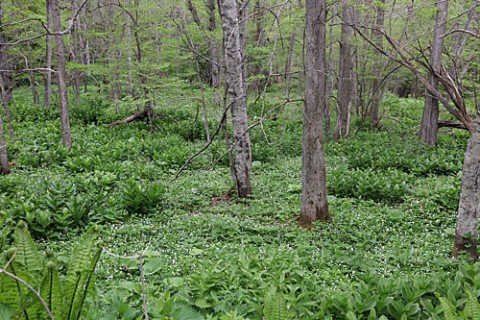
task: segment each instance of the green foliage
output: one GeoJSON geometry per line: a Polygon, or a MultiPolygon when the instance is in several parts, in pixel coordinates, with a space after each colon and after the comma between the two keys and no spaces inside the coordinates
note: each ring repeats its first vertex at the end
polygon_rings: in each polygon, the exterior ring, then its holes
{"type": "Polygon", "coordinates": [[[133,214],[146,214],[153,211],[155,209],[161,208],[163,204],[165,195],[165,186],[158,183],[152,183],[145,186],[133,180],[128,180],[123,188],[122,196],[123,206],[128,213],[133,214]]]}
{"type": "Polygon", "coordinates": [[[288,310],[287,310],[285,298],[284,298],[282,293],[278,292],[274,289],[270,289],[265,298],[263,309],[263,319],[268,320],[280,320],[289,318],[287,316],[288,310]]]}
{"type": "Polygon", "coordinates": [[[49,260],[44,263],[44,257],[31,237],[27,227],[24,223],[20,223],[16,228],[13,235],[14,245],[2,259],[2,264],[6,263],[6,271],[14,276],[9,275],[4,272],[0,273],[0,305],[4,313],[28,319],[30,318],[37,319],[45,317],[46,311],[38,298],[34,294],[31,289],[14,277],[17,277],[35,289],[40,288],[39,294],[56,319],[79,319],[85,307],[87,294],[91,292],[94,286],[94,271],[98,262],[101,251],[97,241],[98,233],[93,227],[87,231],[73,250],[68,266],[66,278],[61,279],[54,261],[54,255],[49,251],[45,257],[49,260]]]}
{"type": "MultiPolygon", "coordinates": [[[[388,131],[352,131],[352,136],[339,143],[331,142],[326,145],[329,206],[334,218],[333,223],[316,225],[312,233],[301,230],[296,226],[301,190],[301,104],[285,106],[276,117],[251,130],[254,192],[246,205],[238,203],[230,193],[231,179],[226,156],[211,170],[212,162],[226,151],[221,135],[172,182],[171,178],[189,156],[204,145],[203,121],[195,117],[196,105],[166,94],[159,97],[158,117],[150,124],[138,122],[112,128],[102,125],[128,115],[135,106],[127,99],[121,100],[118,115],[94,93],[81,103],[73,122],[74,145],[70,151],[60,146],[58,122],[47,117],[24,115],[15,124],[18,140],[9,142],[14,167],[13,174],[0,178],[1,242],[3,252],[14,239],[14,225],[20,221],[27,225],[33,236],[57,254],[38,257],[40,277],[31,277],[17,261],[12,267],[43,291],[46,300],[63,302],[51,304],[52,312],[60,318],[68,316],[89,319],[135,319],[143,316],[143,289],[146,293],[149,316],[158,319],[342,319],[443,319],[444,315],[439,296],[447,299],[458,317],[477,313],[474,299],[480,289],[478,270],[463,265],[463,260],[449,259],[459,193],[462,156],[467,138],[466,134],[453,132],[440,136],[438,146],[430,148],[416,142],[414,128],[418,101],[387,98],[387,109],[398,121],[383,119],[388,131]],[[129,261],[106,255],[92,274],[99,248],[87,246],[92,236],[70,255],[74,236],[94,222],[105,225],[104,244],[110,252],[129,256],[148,248],[144,256],[145,288],[141,286],[138,260],[129,261]],[[71,266],[76,257],[84,262],[71,266]]],[[[16,296],[23,293],[27,312],[43,312],[32,295],[9,280],[1,284],[17,293],[15,298],[0,305],[7,318],[21,309],[16,296]]],[[[279,91],[271,91],[265,101],[266,109],[274,107],[279,91]]],[[[176,83],[173,94],[191,94],[193,89],[176,83]]],[[[216,128],[215,117],[209,108],[210,128],[216,128]]],[[[25,237],[18,247],[31,247],[25,237]]],[[[257,110],[250,121],[257,121],[261,110],[257,110]]]]}

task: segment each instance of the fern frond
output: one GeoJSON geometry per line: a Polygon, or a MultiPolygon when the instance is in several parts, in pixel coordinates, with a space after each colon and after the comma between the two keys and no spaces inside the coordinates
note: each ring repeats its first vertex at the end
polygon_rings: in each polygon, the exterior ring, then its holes
{"type": "Polygon", "coordinates": [[[68,320],[80,318],[87,294],[93,283],[93,279],[94,271],[99,259],[101,253],[101,249],[96,240],[98,235],[96,229],[90,228],[82,237],[72,252],[71,258],[70,258],[66,280],[66,295],[67,311],[64,318],[68,320]]]}
{"type": "Polygon", "coordinates": [[[458,318],[456,313],[455,308],[445,297],[438,297],[439,300],[444,313],[445,317],[446,320],[457,320],[458,318]]]}
{"type": "Polygon", "coordinates": [[[93,285],[95,280],[95,276],[94,272],[102,251],[102,248],[97,248],[97,251],[91,261],[89,269],[84,272],[84,277],[82,278],[84,282],[79,284],[82,289],[81,295],[79,297],[78,302],[76,302],[75,309],[73,315],[77,315],[73,319],[80,319],[87,295],[93,285]]]}
{"type": "Polygon", "coordinates": [[[467,283],[465,286],[466,302],[465,309],[464,309],[466,317],[469,318],[476,320],[474,319],[480,319],[480,305],[478,301],[477,297],[474,293],[473,289],[467,283]]]}
{"type": "Polygon", "coordinates": [[[47,304],[52,313],[55,317],[55,319],[60,320],[62,319],[62,312],[64,307],[64,303],[61,284],[60,281],[57,268],[53,262],[47,262],[47,270],[44,276],[41,287],[41,295],[47,304]]]}
{"type": "Polygon", "coordinates": [[[40,274],[43,269],[43,257],[39,251],[36,244],[33,240],[28,230],[27,226],[24,222],[20,222],[15,230],[14,235],[14,244],[17,250],[15,258],[15,262],[22,265],[22,266],[38,279],[40,274]]]}
{"type": "Polygon", "coordinates": [[[264,306],[264,320],[283,320],[288,319],[287,313],[288,312],[285,299],[282,293],[279,292],[275,289],[271,289],[267,294],[265,299],[264,306]]]}
{"type": "MultiPolygon", "coordinates": [[[[15,310],[19,310],[20,304],[20,295],[21,291],[19,291],[19,287],[16,280],[2,273],[0,275],[0,303],[5,305],[11,309],[15,310]]],[[[10,258],[12,254],[14,254],[15,250],[9,250],[7,257],[10,258]]],[[[9,267],[7,271],[12,272],[11,267],[9,267]]]]}

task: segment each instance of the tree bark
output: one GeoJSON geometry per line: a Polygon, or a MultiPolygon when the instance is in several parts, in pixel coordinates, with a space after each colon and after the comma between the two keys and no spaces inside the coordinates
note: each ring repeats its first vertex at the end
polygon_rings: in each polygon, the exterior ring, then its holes
{"type": "MultiPolygon", "coordinates": [[[[221,84],[219,56],[218,51],[218,45],[214,35],[216,29],[215,6],[215,0],[208,0],[207,6],[209,18],[209,22],[208,29],[210,33],[210,49],[211,69],[212,67],[211,74],[211,86],[216,89],[219,89],[221,84]]],[[[218,96],[218,92],[216,95],[216,101],[218,96]]],[[[217,100],[217,104],[220,102],[217,100]]]]}
{"type": "MultiPolygon", "coordinates": [[[[51,37],[50,33],[46,32],[45,45],[46,43],[45,54],[46,66],[47,70],[45,74],[44,85],[44,108],[49,108],[51,103],[51,97],[52,89],[51,91],[52,77],[52,73],[50,70],[52,67],[52,54],[51,37]]],[[[51,11],[52,13],[51,4],[51,0],[46,0],[46,24],[47,28],[51,29],[51,11]]]]}
{"type": "MultiPolygon", "coordinates": [[[[444,45],[444,36],[446,30],[448,15],[448,0],[442,0],[437,3],[437,15],[434,35],[431,52],[430,64],[432,69],[429,75],[429,82],[433,88],[438,89],[439,80],[435,75],[435,73],[440,73],[442,68],[442,52],[444,45]]],[[[425,98],[424,110],[422,118],[421,128],[419,134],[419,138],[427,144],[432,145],[436,144],[437,140],[439,109],[439,104],[438,99],[432,91],[426,89],[425,98]]]]}
{"type": "Polygon", "coordinates": [[[332,219],[328,209],[324,152],[323,143],[323,109],[326,104],[325,90],[326,74],[325,48],[326,38],[326,5],[325,0],[306,0],[306,18],[305,41],[306,50],[305,63],[305,103],[303,121],[303,148],[302,171],[302,192],[301,215],[299,219],[300,227],[311,228],[314,221],[328,221],[332,219]]]}
{"type": "Polygon", "coordinates": [[[55,33],[55,38],[57,58],[57,68],[58,86],[60,105],[60,114],[62,137],[62,142],[66,147],[70,149],[72,144],[70,125],[67,87],[65,66],[66,62],[63,35],[60,34],[62,30],[61,23],[61,19],[58,1],[56,0],[51,0],[53,24],[55,33]]]}
{"type": "Polygon", "coordinates": [[[353,70],[351,48],[351,43],[353,35],[353,30],[349,25],[351,21],[352,10],[350,5],[348,4],[342,8],[342,20],[340,48],[339,67],[338,99],[337,103],[336,126],[334,135],[334,139],[338,141],[349,135],[352,99],[353,81],[353,70]]]}
{"type": "Polygon", "coordinates": [[[454,246],[452,254],[454,257],[461,251],[468,251],[474,261],[478,260],[477,244],[478,232],[478,220],[480,200],[480,115],[478,115],[473,123],[473,130],[465,152],[464,162],[462,172],[462,180],[457,222],[454,240],[454,246]]]}
{"type": "MultiPolygon", "coordinates": [[[[27,53],[28,60],[26,63],[26,68],[29,69],[29,74],[30,88],[32,93],[33,101],[33,102],[36,107],[39,103],[39,98],[36,84],[35,80],[35,76],[34,72],[31,67],[31,64],[33,60],[32,53],[32,49],[30,43],[30,41],[27,41],[27,43],[28,55],[27,53]]],[[[28,37],[28,34],[26,28],[24,28],[25,36],[28,37]]]]}
{"type": "MultiPolygon", "coordinates": [[[[383,59],[381,54],[375,51],[373,55],[373,58],[375,62],[374,65],[373,78],[371,83],[372,93],[372,97],[369,109],[370,125],[371,128],[376,128],[379,124],[379,114],[380,106],[382,99],[384,91],[382,80],[382,70],[381,63],[383,59]]],[[[379,48],[383,50],[383,36],[380,30],[384,29],[385,11],[385,0],[380,0],[380,1],[376,8],[376,16],[374,29],[372,31],[372,39],[379,48]]]]}
{"type": "MultiPolygon", "coordinates": [[[[11,74],[4,72],[0,72],[0,83],[2,91],[2,98],[5,106],[9,104],[13,102],[13,87],[11,78],[11,74]]],[[[10,69],[9,61],[8,56],[7,49],[7,45],[0,44],[0,70],[6,70],[10,69]]],[[[2,1],[0,1],[0,26],[3,22],[3,10],[2,1]]],[[[0,43],[5,43],[7,42],[4,36],[2,28],[0,28],[0,43]]]]}
{"type": "Polygon", "coordinates": [[[252,163],[250,140],[248,129],[246,98],[246,92],[244,74],[244,47],[242,47],[240,34],[242,29],[239,25],[239,9],[235,0],[223,0],[219,2],[223,31],[226,73],[225,74],[231,111],[233,128],[233,141],[235,153],[234,166],[234,171],[237,194],[239,198],[246,198],[251,194],[252,190],[250,179],[251,173],[251,161],[252,163]]]}

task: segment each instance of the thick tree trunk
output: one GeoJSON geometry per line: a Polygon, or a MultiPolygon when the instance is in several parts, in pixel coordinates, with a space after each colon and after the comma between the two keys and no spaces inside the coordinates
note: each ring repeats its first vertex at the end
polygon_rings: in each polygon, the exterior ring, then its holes
{"type": "Polygon", "coordinates": [[[250,179],[251,173],[251,161],[252,163],[250,140],[248,129],[245,82],[244,75],[244,56],[245,52],[242,52],[241,38],[240,35],[242,27],[239,27],[239,10],[235,0],[221,0],[220,5],[225,50],[226,82],[228,90],[233,127],[233,141],[235,153],[234,166],[236,189],[238,197],[243,198],[247,198],[250,194],[252,190],[250,179]]]}
{"type": "Polygon", "coordinates": [[[325,90],[326,74],[325,48],[326,32],[325,22],[326,18],[326,5],[325,0],[306,0],[306,19],[305,42],[306,49],[305,64],[305,104],[303,121],[303,149],[302,172],[302,193],[301,214],[299,222],[302,227],[311,228],[313,222],[318,220],[327,221],[331,220],[331,216],[328,210],[326,187],[326,178],[323,142],[323,114],[322,109],[326,104],[325,90]]]}
{"type": "MultiPolygon", "coordinates": [[[[382,70],[381,63],[383,59],[381,54],[375,51],[373,55],[374,62],[375,68],[373,73],[374,75],[371,83],[372,91],[372,97],[369,109],[370,127],[374,128],[378,127],[379,123],[379,112],[384,90],[382,82],[382,70]]],[[[383,36],[381,31],[384,27],[385,13],[385,0],[381,0],[376,8],[376,16],[374,29],[372,31],[372,39],[379,49],[383,49],[383,36]]]]}
{"type": "Polygon", "coordinates": [[[342,20],[340,48],[339,67],[338,99],[337,103],[336,126],[334,135],[334,139],[338,141],[349,135],[352,99],[353,81],[353,70],[351,48],[351,43],[353,35],[353,30],[349,25],[351,22],[351,5],[345,5],[342,10],[342,20]]]}
{"type": "Polygon", "coordinates": [[[67,148],[71,148],[72,143],[69,114],[68,99],[68,94],[66,80],[66,74],[65,67],[66,61],[65,56],[63,35],[61,35],[61,20],[59,6],[57,0],[51,0],[52,10],[52,15],[55,34],[55,38],[57,58],[57,68],[58,86],[60,105],[60,112],[62,136],[62,142],[67,148]]]}
{"type": "Polygon", "coordinates": [[[477,246],[478,230],[478,223],[480,200],[480,115],[478,115],[473,124],[473,131],[469,140],[465,154],[462,175],[461,191],[458,212],[458,217],[454,240],[454,246],[452,254],[454,257],[461,251],[468,251],[475,262],[478,258],[477,246]]]}
{"type": "MultiPolygon", "coordinates": [[[[448,15],[448,0],[442,0],[437,3],[438,14],[437,12],[436,26],[431,52],[430,65],[433,70],[429,76],[429,82],[434,89],[437,90],[439,81],[435,74],[441,72],[442,64],[442,52],[444,45],[444,36],[446,30],[448,15]]],[[[424,109],[419,137],[421,140],[430,145],[436,144],[437,140],[439,109],[438,97],[430,90],[426,90],[425,95],[425,100],[424,109]]]]}
{"type": "MultiPolygon", "coordinates": [[[[52,56],[51,35],[47,32],[45,40],[46,49],[45,50],[45,60],[47,71],[45,72],[44,87],[44,107],[49,109],[51,102],[51,95],[52,91],[51,87],[52,81],[52,72],[48,69],[52,69],[52,56]]],[[[47,20],[46,24],[47,28],[51,29],[51,11],[52,13],[51,4],[51,0],[46,0],[46,18],[47,20]]]]}
{"type": "Polygon", "coordinates": [[[7,148],[4,136],[4,127],[3,118],[1,112],[0,113],[0,172],[3,174],[9,174],[10,172],[10,166],[8,161],[7,148]]]}

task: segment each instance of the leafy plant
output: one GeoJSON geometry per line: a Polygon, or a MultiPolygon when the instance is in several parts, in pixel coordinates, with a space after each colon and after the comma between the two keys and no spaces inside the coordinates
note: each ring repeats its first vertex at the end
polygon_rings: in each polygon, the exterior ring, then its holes
{"type": "Polygon", "coordinates": [[[0,269],[0,304],[9,310],[13,310],[14,314],[27,318],[44,318],[45,312],[49,312],[58,319],[79,319],[85,309],[86,297],[92,290],[94,286],[94,271],[99,259],[101,251],[97,241],[97,230],[90,228],[82,237],[72,252],[69,262],[65,279],[61,279],[54,261],[55,257],[52,252],[48,251],[45,257],[39,252],[37,246],[32,239],[25,223],[20,223],[14,231],[14,245],[3,258],[5,265],[4,269],[0,269]],[[40,288],[39,293],[33,288],[40,288]]]}

